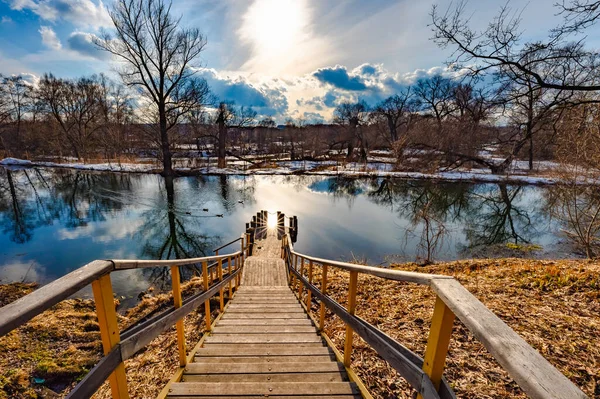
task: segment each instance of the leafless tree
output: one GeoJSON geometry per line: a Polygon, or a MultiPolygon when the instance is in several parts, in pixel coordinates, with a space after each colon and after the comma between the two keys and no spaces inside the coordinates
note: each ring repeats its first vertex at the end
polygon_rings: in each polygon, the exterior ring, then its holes
{"type": "Polygon", "coordinates": [[[526,76],[535,82],[540,88],[547,89],[585,91],[600,91],[600,82],[598,78],[598,66],[599,60],[597,52],[585,49],[585,38],[571,36],[574,32],[579,32],[595,24],[599,14],[598,9],[600,2],[588,0],[575,0],[557,5],[565,17],[565,23],[554,30],[547,40],[532,42],[523,42],[522,35],[520,13],[512,11],[507,4],[501,8],[498,14],[482,32],[476,31],[470,27],[471,22],[466,9],[466,1],[462,0],[453,4],[444,12],[440,13],[438,6],[434,6],[431,13],[434,41],[443,48],[449,47],[455,50],[448,64],[455,68],[464,68],[476,76],[501,69],[517,76],[526,76]]]}
{"type": "Polygon", "coordinates": [[[396,142],[399,138],[399,131],[404,124],[405,131],[409,129],[412,114],[415,110],[414,94],[412,88],[410,86],[400,89],[399,93],[393,95],[384,100],[375,107],[371,115],[373,119],[379,119],[383,121],[386,126],[388,131],[390,144],[396,142]]]}
{"type": "Polygon", "coordinates": [[[369,108],[365,101],[360,101],[355,103],[345,102],[337,106],[334,112],[334,119],[336,123],[346,126],[346,133],[344,140],[348,148],[346,160],[350,161],[354,159],[354,150],[357,140],[360,147],[360,156],[361,160],[366,161],[367,157],[366,149],[368,145],[361,129],[361,127],[367,123],[369,114],[369,108]]]}
{"type": "Polygon", "coordinates": [[[196,77],[194,68],[199,66],[198,57],[205,48],[206,39],[197,28],[187,29],[180,28],[180,19],[174,18],[171,12],[171,4],[161,0],[117,0],[110,13],[116,32],[114,37],[108,33],[104,33],[101,39],[95,41],[98,46],[124,62],[124,66],[120,73],[125,84],[138,89],[156,109],[163,165],[163,173],[168,176],[173,176],[171,144],[169,138],[169,133],[190,110],[204,105],[208,95],[208,87],[205,80],[196,77]]]}
{"type": "Polygon", "coordinates": [[[228,101],[220,102],[216,111],[215,123],[216,123],[218,131],[216,136],[218,145],[217,156],[218,154],[218,167],[222,168],[226,167],[226,145],[230,128],[236,128],[241,129],[250,127],[254,124],[257,113],[251,108],[242,106],[240,107],[236,107],[234,102],[228,101]]]}

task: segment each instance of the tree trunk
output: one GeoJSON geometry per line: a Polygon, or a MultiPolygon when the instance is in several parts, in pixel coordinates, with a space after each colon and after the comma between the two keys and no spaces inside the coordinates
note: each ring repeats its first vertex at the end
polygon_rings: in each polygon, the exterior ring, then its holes
{"type": "Polygon", "coordinates": [[[529,134],[529,169],[530,171],[533,170],[534,149],[533,139],[533,135],[531,134],[529,134]]]}
{"type": "Polygon", "coordinates": [[[225,144],[226,146],[227,127],[225,124],[224,117],[221,116],[218,120],[218,168],[226,168],[226,151],[225,144]]]}
{"type": "Polygon", "coordinates": [[[163,158],[163,176],[173,176],[174,174],[172,166],[172,156],[169,141],[167,126],[166,113],[164,104],[159,104],[159,126],[160,130],[161,146],[163,158]]]}
{"type": "Polygon", "coordinates": [[[397,131],[397,127],[393,117],[391,115],[387,116],[388,125],[392,142],[393,143],[397,141],[398,139],[397,131]]]}

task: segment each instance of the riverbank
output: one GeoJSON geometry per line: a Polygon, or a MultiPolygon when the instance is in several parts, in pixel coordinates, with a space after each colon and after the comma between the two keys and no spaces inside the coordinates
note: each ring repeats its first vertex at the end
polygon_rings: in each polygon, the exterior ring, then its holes
{"type": "MultiPolygon", "coordinates": [[[[592,398],[600,398],[600,350],[597,333],[600,329],[600,261],[548,261],[513,259],[459,261],[424,267],[408,264],[394,265],[398,269],[452,275],[487,306],[592,398]]],[[[0,398],[48,398],[63,397],[101,357],[98,329],[92,300],[69,300],[61,303],[0,340],[0,398]]],[[[429,288],[395,282],[385,282],[372,276],[360,276],[357,314],[422,356],[426,345],[434,298],[429,288]]],[[[480,343],[457,321],[451,343],[446,375],[459,397],[480,398],[520,398],[525,397],[480,343]]],[[[129,389],[132,397],[155,397],[177,368],[177,348],[174,328],[157,338],[144,350],[126,362],[129,389]]],[[[410,398],[410,392],[395,372],[356,337],[353,365],[374,396],[380,398],[410,398]]],[[[119,324],[121,329],[170,305],[172,300],[169,294],[149,295],[144,297],[138,305],[119,316],[119,324]]],[[[198,341],[204,327],[202,312],[192,312],[185,320],[188,349],[198,341]]],[[[4,305],[35,289],[35,285],[25,284],[0,285],[0,305],[4,305]]],[[[332,271],[328,288],[331,295],[344,305],[347,292],[347,275],[332,271]]],[[[343,346],[344,329],[341,323],[329,314],[326,331],[339,348],[343,346]]],[[[184,286],[184,296],[190,295],[201,288],[201,280],[194,279],[184,286]]],[[[110,398],[109,388],[105,383],[94,398],[110,398]]],[[[320,281],[317,271],[314,281],[320,281]]]]}
{"type": "MultiPolygon", "coordinates": [[[[598,339],[600,328],[600,261],[552,261],[509,259],[489,260],[467,260],[422,267],[411,264],[395,265],[394,269],[450,275],[454,277],[591,398],[600,398],[600,347],[598,339]]],[[[360,275],[357,302],[357,315],[374,325],[422,357],[426,346],[435,297],[430,288],[412,284],[382,280],[376,277],[360,275]]],[[[474,336],[457,320],[455,324],[445,371],[445,375],[458,397],[477,399],[527,397],[474,336]]],[[[411,398],[411,392],[406,383],[380,358],[355,335],[352,365],[376,398],[411,398]]],[[[328,285],[329,294],[342,304],[346,302],[348,277],[346,273],[332,271],[328,285]]],[[[329,315],[325,330],[341,351],[344,345],[344,324],[329,315]]],[[[320,281],[319,273],[315,273],[314,281],[320,281]]]]}
{"type": "MultiPolygon", "coordinates": [[[[346,163],[340,163],[333,161],[275,161],[263,164],[252,165],[237,161],[232,161],[229,168],[219,168],[215,166],[193,167],[174,167],[175,172],[182,176],[207,175],[241,175],[245,176],[260,175],[302,175],[356,177],[383,177],[422,180],[459,181],[491,183],[496,183],[500,182],[518,184],[551,185],[565,183],[557,164],[545,162],[540,162],[536,171],[530,172],[525,170],[520,167],[507,174],[492,174],[486,169],[477,169],[463,168],[450,171],[423,172],[417,171],[402,171],[394,170],[394,164],[390,162],[346,163]]],[[[63,163],[40,161],[32,161],[13,158],[5,158],[0,161],[0,166],[19,168],[39,167],[48,168],[64,168],[77,170],[128,173],[160,174],[162,169],[153,164],[143,163],[63,163]]],[[[577,183],[589,185],[600,184],[595,177],[580,177],[577,183]]]]}

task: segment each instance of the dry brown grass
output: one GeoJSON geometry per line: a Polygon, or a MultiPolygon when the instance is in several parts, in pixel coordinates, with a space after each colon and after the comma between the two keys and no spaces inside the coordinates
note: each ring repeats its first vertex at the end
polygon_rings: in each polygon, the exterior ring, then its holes
{"type": "MultiPolygon", "coordinates": [[[[102,356],[99,330],[93,300],[70,299],[62,302],[0,339],[0,399],[13,398],[45,398],[64,397],[102,356]]],[[[129,392],[132,398],[147,398],[156,396],[178,368],[177,344],[175,326],[152,341],[147,347],[125,362],[129,392]]],[[[119,325],[121,330],[172,305],[172,296],[166,293],[143,298],[138,305],[119,316],[119,325]]],[[[199,309],[185,317],[186,343],[189,349],[193,348],[200,338],[204,330],[204,312],[199,309]]],[[[0,285],[0,305],[7,304],[30,292],[35,288],[35,284],[17,284],[0,285]]],[[[184,298],[201,290],[201,279],[195,278],[181,286],[184,298]]],[[[109,386],[105,382],[93,398],[111,398],[109,386]]],[[[215,317],[218,312],[218,300],[210,303],[215,317]]]]}
{"type": "MultiPolygon", "coordinates": [[[[463,285],[588,395],[593,398],[600,398],[600,263],[588,261],[545,261],[514,259],[451,262],[425,268],[410,264],[393,266],[398,269],[451,275],[458,279],[463,285]]],[[[357,314],[421,356],[425,349],[435,296],[429,288],[411,284],[388,281],[365,275],[359,277],[359,293],[357,301],[357,314]]],[[[486,350],[460,322],[456,321],[445,374],[459,398],[520,398],[526,396],[486,350]]],[[[353,366],[376,398],[410,398],[412,393],[406,383],[355,334],[354,343],[353,366]]],[[[341,304],[346,304],[348,272],[335,271],[330,273],[329,294],[341,304]]],[[[344,327],[337,317],[329,315],[325,330],[339,349],[343,349],[344,327]]],[[[320,281],[320,272],[316,269],[314,281],[320,281]]]]}

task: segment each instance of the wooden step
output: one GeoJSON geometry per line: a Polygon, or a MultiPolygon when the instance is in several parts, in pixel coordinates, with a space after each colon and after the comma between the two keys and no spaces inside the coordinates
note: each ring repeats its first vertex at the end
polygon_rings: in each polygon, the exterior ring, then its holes
{"type": "Polygon", "coordinates": [[[309,325],[307,326],[290,326],[286,325],[272,326],[224,326],[218,325],[212,330],[212,334],[252,334],[275,333],[275,334],[294,333],[316,333],[315,327],[309,325]]]}
{"type": "Polygon", "coordinates": [[[274,326],[278,325],[289,326],[313,326],[312,321],[307,318],[305,319],[231,319],[219,320],[216,325],[217,327],[226,326],[274,326]]]}
{"type": "Polygon", "coordinates": [[[221,320],[235,319],[305,319],[309,320],[309,316],[304,313],[300,312],[276,313],[267,313],[245,312],[232,312],[226,311],[222,316],[221,320]]]}
{"type": "MultiPolygon", "coordinates": [[[[276,343],[272,344],[248,343],[237,344],[233,343],[221,344],[223,343],[205,343],[204,347],[200,349],[218,349],[225,350],[230,349],[234,350],[243,349],[259,349],[264,350],[285,348],[287,346],[276,343]]],[[[300,343],[294,344],[293,348],[327,348],[322,341],[318,343],[300,343]]],[[[292,348],[288,346],[287,348],[292,348]]]]}
{"type": "Polygon", "coordinates": [[[327,361],[328,362],[313,362],[305,364],[300,364],[296,362],[283,362],[272,364],[212,364],[190,363],[186,366],[184,374],[239,374],[243,373],[252,374],[271,373],[269,374],[286,373],[310,373],[333,372],[341,372],[345,370],[344,366],[339,363],[327,361]]]}
{"type": "Polygon", "coordinates": [[[335,355],[312,355],[308,356],[296,355],[291,356],[236,356],[232,357],[218,356],[214,357],[204,356],[198,356],[194,358],[194,363],[199,363],[222,364],[229,363],[233,364],[252,363],[299,363],[335,361],[335,355]]]}
{"type": "Polygon", "coordinates": [[[296,301],[296,303],[239,303],[232,301],[227,310],[240,309],[261,309],[265,311],[281,310],[292,309],[299,309],[303,310],[300,304],[296,301]]]}
{"type": "Polygon", "coordinates": [[[233,314],[238,313],[257,313],[261,314],[276,313],[300,313],[305,314],[303,308],[298,305],[296,308],[263,308],[259,307],[251,308],[240,308],[233,305],[228,307],[227,313],[233,314]]]}
{"type": "Polygon", "coordinates": [[[348,381],[346,373],[338,372],[330,372],[328,373],[283,373],[273,374],[269,373],[259,374],[247,374],[243,373],[237,374],[220,374],[198,375],[189,375],[185,374],[182,378],[182,382],[234,382],[297,382],[316,383],[337,382],[348,381]]]}
{"type": "Polygon", "coordinates": [[[284,382],[270,383],[246,383],[242,382],[218,383],[181,382],[172,384],[168,397],[188,396],[195,397],[204,397],[208,396],[217,397],[238,396],[242,395],[247,396],[261,396],[270,397],[278,395],[299,396],[324,395],[354,395],[358,394],[358,390],[355,384],[347,382],[334,382],[317,384],[309,383],[284,382]]]}
{"type": "Polygon", "coordinates": [[[283,356],[300,355],[304,356],[325,355],[331,355],[333,352],[328,348],[324,346],[305,347],[299,346],[290,347],[283,345],[273,346],[265,345],[246,347],[241,347],[231,348],[228,346],[225,348],[213,348],[214,344],[199,349],[196,353],[196,357],[200,357],[204,356],[213,357],[221,356],[225,357],[246,356],[283,356]]]}
{"type": "Polygon", "coordinates": [[[211,335],[206,338],[204,342],[211,343],[280,343],[291,344],[305,342],[313,342],[318,343],[322,342],[322,338],[315,333],[299,333],[295,334],[221,334],[211,335]]]}

